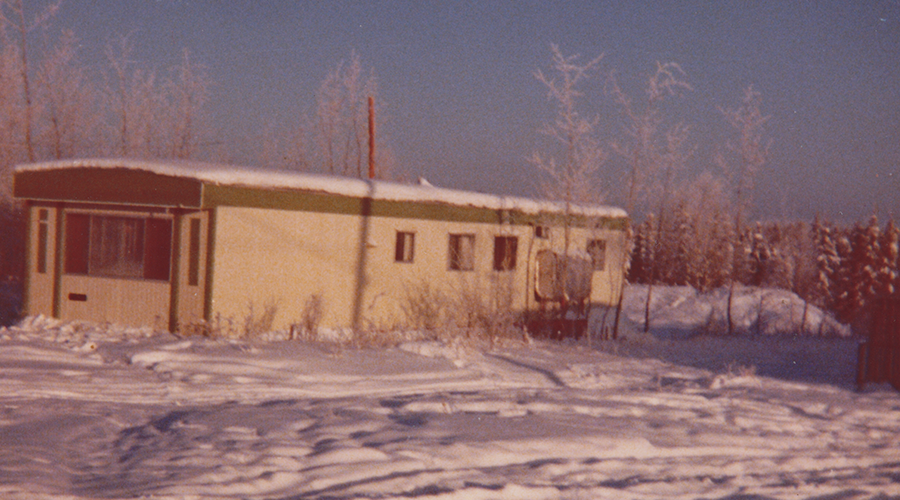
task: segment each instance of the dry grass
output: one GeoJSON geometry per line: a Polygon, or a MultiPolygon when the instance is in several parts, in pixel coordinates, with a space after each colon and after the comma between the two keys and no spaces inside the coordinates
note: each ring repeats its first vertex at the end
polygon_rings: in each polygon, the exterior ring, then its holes
{"type": "Polygon", "coordinates": [[[242,320],[216,313],[209,321],[198,321],[178,326],[178,333],[184,336],[202,336],[210,338],[228,338],[257,339],[267,332],[271,331],[278,312],[278,307],[276,303],[272,302],[267,303],[261,311],[256,309],[252,301],[248,306],[247,312],[242,320]]]}

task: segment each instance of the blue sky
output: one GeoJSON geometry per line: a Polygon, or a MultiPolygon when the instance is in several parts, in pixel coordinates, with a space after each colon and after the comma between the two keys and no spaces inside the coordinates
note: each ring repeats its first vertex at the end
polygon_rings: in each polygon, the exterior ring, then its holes
{"type": "MultiPolygon", "coordinates": [[[[862,219],[877,209],[881,218],[900,218],[900,1],[563,2],[545,1],[398,1],[346,2],[144,0],[66,0],[54,22],[56,26],[73,29],[81,39],[84,61],[101,68],[103,48],[112,39],[129,33],[136,46],[135,59],[154,67],[177,64],[183,48],[190,49],[194,61],[205,65],[214,84],[209,109],[223,139],[246,149],[266,130],[289,123],[312,109],[315,90],[330,68],[356,50],[364,66],[375,71],[385,108],[380,128],[394,150],[399,169],[411,177],[421,175],[441,186],[528,196],[536,194],[536,170],[526,159],[546,142],[537,130],[552,117],[553,108],[533,72],[551,69],[551,43],[586,60],[604,54],[593,78],[584,85],[583,112],[598,115],[600,136],[612,140],[620,131],[622,120],[604,87],[608,73],[614,70],[626,91],[637,97],[657,62],[679,62],[695,90],[671,107],[672,116],[689,124],[696,149],[687,178],[703,170],[716,171],[711,157],[727,138],[727,127],[718,107],[734,107],[747,84],[761,92],[773,149],[756,191],[757,216],[765,218],[811,218],[817,211],[833,219],[862,219]]],[[[621,161],[611,159],[599,179],[610,203],[620,203],[621,161]]]]}

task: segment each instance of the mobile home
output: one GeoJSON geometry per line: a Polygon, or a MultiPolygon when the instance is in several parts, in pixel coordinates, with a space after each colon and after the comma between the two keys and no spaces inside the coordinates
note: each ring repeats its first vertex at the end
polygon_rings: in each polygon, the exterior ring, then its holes
{"type": "Polygon", "coordinates": [[[217,318],[244,318],[251,307],[278,306],[274,327],[289,328],[314,296],[321,306],[321,327],[388,328],[409,324],[411,293],[438,289],[446,297],[466,291],[505,296],[509,308],[525,316],[548,310],[577,309],[579,314],[604,312],[617,302],[623,286],[626,215],[620,208],[577,206],[415,185],[188,162],[99,159],[58,161],[16,167],[14,195],[27,203],[29,222],[25,304],[26,314],[179,330],[217,318]]]}

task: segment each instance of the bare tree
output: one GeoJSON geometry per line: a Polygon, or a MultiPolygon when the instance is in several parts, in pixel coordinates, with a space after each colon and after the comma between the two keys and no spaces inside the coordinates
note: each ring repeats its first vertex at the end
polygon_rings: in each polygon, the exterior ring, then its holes
{"type": "Polygon", "coordinates": [[[735,285],[743,263],[746,243],[740,239],[745,234],[746,216],[752,203],[753,192],[758,174],[767,161],[771,142],[763,138],[765,124],[769,118],[761,113],[761,95],[750,85],[744,91],[740,104],[735,108],[720,110],[737,135],[737,142],[726,143],[726,153],[717,155],[716,160],[731,182],[735,202],[734,231],[736,238],[732,260],[727,309],[728,333],[732,334],[734,330],[732,307],[735,285]]]}
{"type": "Polygon", "coordinates": [[[377,98],[377,81],[372,73],[365,75],[358,55],[352,51],[349,64],[342,61],[330,72],[322,82],[316,94],[316,140],[322,161],[322,169],[328,173],[364,177],[367,152],[367,129],[368,97],[377,98]]]}
{"type": "Polygon", "coordinates": [[[577,101],[584,94],[577,88],[599,63],[602,55],[584,64],[577,64],[579,56],[564,56],[556,45],[552,45],[554,76],[548,76],[539,70],[534,75],[547,89],[549,98],[556,105],[556,115],[553,121],[544,127],[541,132],[552,140],[558,150],[556,154],[542,154],[535,151],[530,160],[548,179],[541,187],[546,197],[564,202],[567,215],[573,203],[588,201],[597,194],[593,186],[592,176],[602,165],[605,160],[605,154],[594,134],[596,119],[585,118],[579,110],[577,101]]]}
{"type": "Polygon", "coordinates": [[[625,119],[625,140],[613,142],[613,150],[629,162],[626,204],[626,210],[632,214],[641,193],[661,166],[660,157],[666,133],[660,133],[660,128],[664,122],[661,106],[668,97],[677,96],[683,92],[693,90],[685,78],[685,73],[676,62],[662,63],[657,62],[657,69],[648,79],[644,105],[639,107],[619,86],[614,74],[609,79],[609,91],[620,108],[625,119]]]}
{"type": "Polygon", "coordinates": [[[676,62],[658,63],[656,70],[648,79],[644,105],[640,107],[620,88],[614,74],[609,79],[609,90],[620,107],[625,120],[625,140],[613,143],[613,149],[629,162],[626,210],[632,215],[642,191],[653,191],[652,209],[660,211],[656,220],[658,234],[650,251],[651,255],[645,310],[645,332],[650,329],[650,303],[652,299],[653,283],[656,279],[656,259],[652,255],[657,253],[666,223],[675,171],[682,166],[688,154],[685,150],[688,128],[679,122],[666,130],[662,129],[665,121],[662,111],[662,104],[668,98],[693,89],[686,81],[684,72],[676,62]]]}
{"type": "Polygon", "coordinates": [[[209,81],[205,68],[195,64],[191,61],[189,52],[186,48],[182,54],[182,59],[180,64],[174,68],[173,74],[164,85],[170,123],[168,127],[169,132],[170,156],[174,158],[189,159],[196,156],[199,143],[201,129],[199,115],[208,98],[209,81]]]}
{"type": "Polygon", "coordinates": [[[132,153],[131,148],[133,122],[138,121],[132,116],[133,100],[133,72],[132,67],[135,63],[131,58],[133,45],[127,35],[118,39],[116,44],[108,43],[106,49],[106,58],[112,70],[115,83],[110,85],[108,96],[116,117],[116,131],[118,147],[114,149],[123,156],[128,156],[132,153]]]}
{"type": "Polygon", "coordinates": [[[586,118],[580,110],[578,101],[583,95],[579,87],[589,77],[589,73],[600,63],[602,55],[584,64],[578,63],[579,55],[565,56],[556,45],[552,45],[552,74],[548,75],[539,70],[534,75],[547,89],[548,97],[555,106],[556,112],[555,118],[540,131],[551,140],[549,153],[534,152],[530,160],[543,175],[545,180],[541,186],[544,196],[563,204],[563,256],[557,259],[557,276],[554,294],[559,301],[559,315],[565,315],[573,298],[578,306],[579,292],[569,290],[569,282],[581,282],[577,273],[584,272],[576,262],[570,262],[571,232],[574,205],[600,199],[593,175],[605,162],[605,153],[595,135],[596,118],[586,118]]]}
{"type": "Polygon", "coordinates": [[[198,157],[205,129],[202,110],[208,99],[210,82],[204,67],[193,62],[188,51],[183,51],[180,63],[170,69],[168,77],[158,79],[156,70],[143,68],[130,56],[133,49],[130,39],[126,36],[107,46],[106,54],[111,70],[110,82],[107,92],[107,99],[110,104],[116,153],[125,156],[186,159],[198,157]]]}
{"type": "Polygon", "coordinates": [[[5,28],[15,32],[15,37],[10,37],[7,41],[13,41],[17,44],[20,81],[24,106],[24,123],[22,129],[24,136],[24,143],[28,161],[35,161],[35,152],[33,136],[34,104],[34,97],[32,92],[28,56],[28,46],[27,39],[29,34],[36,29],[44,28],[58,10],[60,3],[56,2],[45,7],[30,23],[26,20],[23,0],[1,0],[0,5],[0,22],[5,28]]]}
{"type": "Polygon", "coordinates": [[[77,50],[78,40],[73,31],[65,30],[49,53],[41,62],[38,69],[37,95],[42,104],[42,121],[46,120],[40,138],[49,150],[49,155],[57,159],[83,154],[93,148],[90,143],[100,125],[100,114],[96,112],[97,98],[94,88],[84,70],[77,60],[77,50]]]}
{"type": "Polygon", "coordinates": [[[24,121],[24,105],[21,98],[21,91],[18,52],[15,45],[9,43],[5,43],[6,33],[0,30],[0,40],[5,40],[0,47],[0,205],[12,203],[12,166],[17,163],[26,159],[22,142],[24,121]]]}
{"type": "Polygon", "coordinates": [[[682,206],[686,217],[690,222],[690,232],[689,237],[693,247],[687,252],[690,262],[686,267],[689,271],[688,283],[703,292],[726,284],[730,273],[728,265],[732,255],[731,243],[733,239],[731,235],[731,209],[727,183],[722,177],[705,171],[678,190],[676,196],[678,204],[682,206]]]}

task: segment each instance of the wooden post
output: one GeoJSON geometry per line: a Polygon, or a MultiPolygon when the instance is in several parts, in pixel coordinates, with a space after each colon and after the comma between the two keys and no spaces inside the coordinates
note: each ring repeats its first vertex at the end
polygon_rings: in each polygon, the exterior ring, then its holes
{"type": "Polygon", "coordinates": [[[373,96],[368,96],[368,117],[369,145],[368,168],[368,179],[374,179],[376,174],[375,169],[375,119],[374,100],[373,96]]]}

